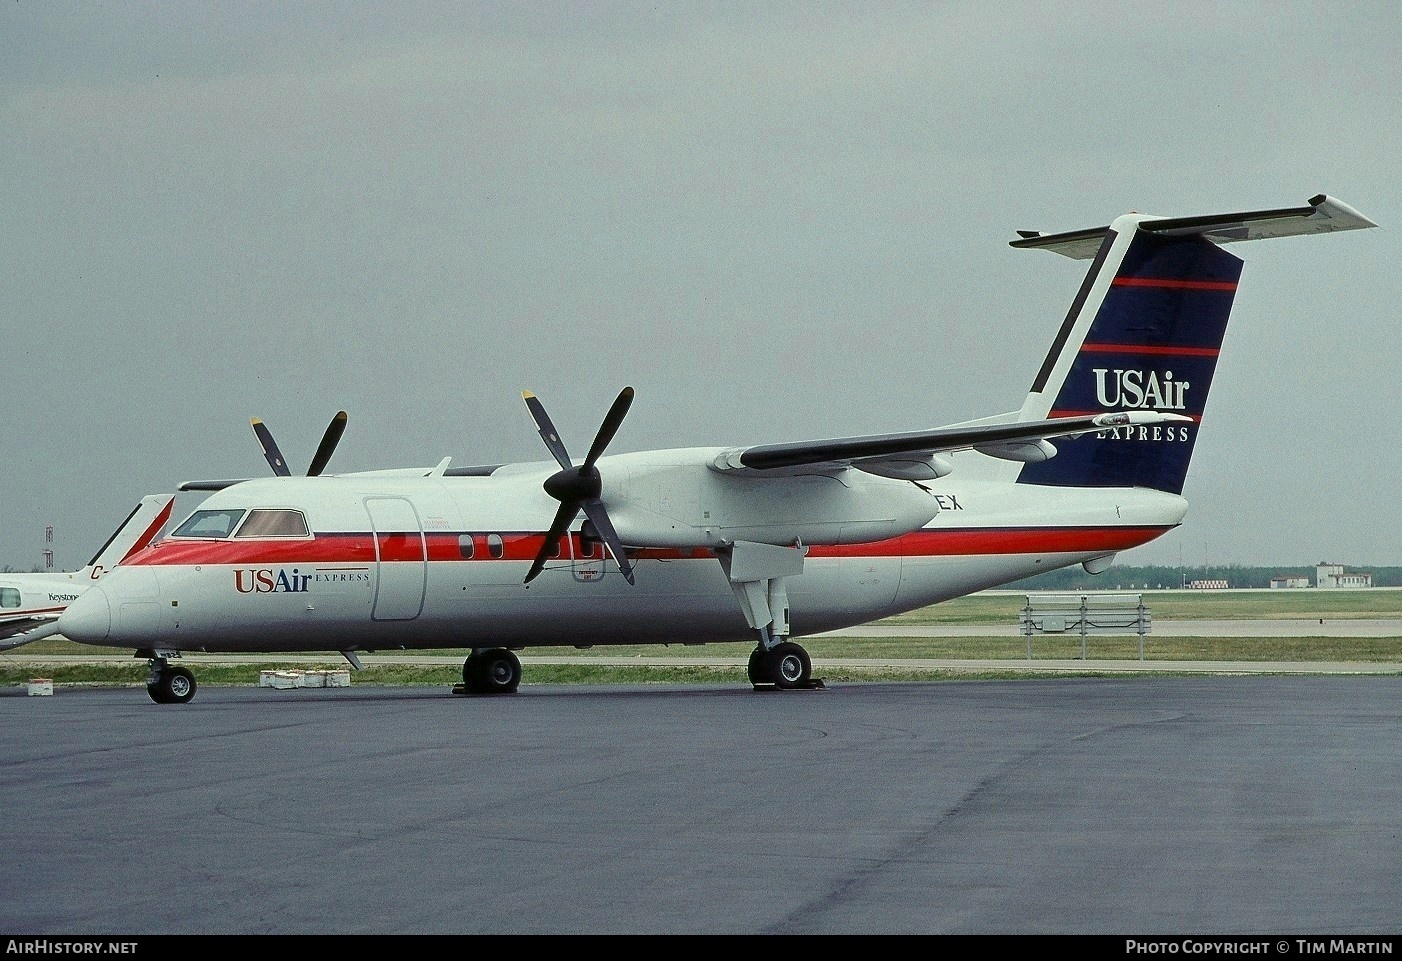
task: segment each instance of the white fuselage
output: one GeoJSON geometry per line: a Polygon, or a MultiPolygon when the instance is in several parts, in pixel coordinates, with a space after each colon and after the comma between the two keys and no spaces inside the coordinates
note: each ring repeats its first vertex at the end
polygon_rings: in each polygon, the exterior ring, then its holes
{"type": "Polygon", "coordinates": [[[311,536],[207,539],[167,536],[121,565],[71,607],[59,624],[64,635],[86,643],[155,650],[294,651],[738,642],[754,639],[717,552],[740,540],[808,548],[801,573],[785,577],[793,637],[850,626],[1138,546],[1180,524],[1187,507],[1182,497],[1150,490],[1062,488],[944,478],[919,484],[854,471],[759,480],[721,475],[704,467],[716,453],[710,449],[607,457],[603,497],[633,561],[637,582],[629,584],[600,544],[581,539],[578,522],[537,579],[522,583],[556,505],[540,488],[553,465],[517,467],[493,477],[354,476],[251,480],[211,495],[200,509],[287,509],[304,513],[311,536]]]}

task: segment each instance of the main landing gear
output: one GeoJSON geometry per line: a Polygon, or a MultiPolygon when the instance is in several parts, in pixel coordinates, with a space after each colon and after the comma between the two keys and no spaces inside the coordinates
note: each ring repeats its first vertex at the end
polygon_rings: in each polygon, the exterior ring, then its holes
{"type": "Polygon", "coordinates": [[[749,679],[756,690],[771,689],[786,690],[824,688],[823,680],[813,678],[811,660],[807,651],[800,645],[791,641],[779,640],[770,648],[764,647],[766,638],[762,636],[760,642],[750,656],[747,669],[749,679]]]}
{"type": "Polygon", "coordinates": [[[737,541],[727,549],[717,552],[717,556],[750,627],[758,632],[759,642],[748,661],[748,676],[756,690],[771,689],[785,690],[823,687],[823,681],[813,679],[810,656],[803,647],[786,639],[789,633],[789,605],[785,578],[800,575],[808,549],[797,545],[790,547],[737,541]]]}
{"type": "Polygon", "coordinates": [[[193,673],[184,667],[171,667],[168,661],[168,656],[178,656],[178,652],[174,655],[158,652],[150,655],[150,670],[146,684],[148,694],[153,701],[160,704],[179,703],[186,703],[194,696],[197,686],[193,673]]]}
{"type": "Polygon", "coordinates": [[[452,688],[455,694],[509,694],[517,691],[522,677],[522,665],[514,652],[504,648],[477,648],[465,660],[463,666],[463,683],[452,688]]]}

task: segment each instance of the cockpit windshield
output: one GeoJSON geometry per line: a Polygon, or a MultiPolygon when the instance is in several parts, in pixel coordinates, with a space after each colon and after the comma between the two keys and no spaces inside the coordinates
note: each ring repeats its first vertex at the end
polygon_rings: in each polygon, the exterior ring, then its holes
{"type": "Polygon", "coordinates": [[[189,538],[220,539],[229,537],[231,533],[245,513],[243,509],[227,509],[223,510],[200,510],[193,513],[168,536],[189,538]]]}
{"type": "Polygon", "coordinates": [[[255,509],[250,511],[248,517],[239,528],[235,536],[239,538],[290,537],[309,537],[309,530],[304,515],[300,511],[288,509],[255,509]]]}

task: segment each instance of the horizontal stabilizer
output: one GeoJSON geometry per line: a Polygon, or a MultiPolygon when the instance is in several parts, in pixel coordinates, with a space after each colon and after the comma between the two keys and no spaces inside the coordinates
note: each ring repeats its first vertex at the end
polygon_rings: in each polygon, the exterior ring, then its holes
{"type": "MultiPolygon", "coordinates": [[[[1375,223],[1341,201],[1319,194],[1309,200],[1306,206],[1224,214],[1174,218],[1152,218],[1141,220],[1139,230],[1166,236],[1200,236],[1219,244],[1248,240],[1262,239],[1375,227],[1375,223]]],[[[1011,247],[1029,249],[1046,249],[1073,259],[1092,259],[1112,229],[1108,226],[1046,235],[1033,231],[1018,231],[1020,239],[1010,242],[1011,247]]]]}

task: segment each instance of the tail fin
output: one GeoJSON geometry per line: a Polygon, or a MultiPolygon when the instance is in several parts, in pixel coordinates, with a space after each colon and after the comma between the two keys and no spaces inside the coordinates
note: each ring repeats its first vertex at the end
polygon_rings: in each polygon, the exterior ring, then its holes
{"type": "Polygon", "coordinates": [[[1051,235],[1026,232],[1011,247],[1047,249],[1074,259],[1093,259],[1089,271],[1019,413],[1018,421],[1129,410],[1154,410],[1191,416],[1192,423],[1122,428],[1056,441],[1057,456],[1021,467],[1017,482],[1057,486],[1138,486],[1181,494],[1241,273],[1242,261],[1219,246],[1237,241],[1371,227],[1376,224],[1344,204],[1320,194],[1303,207],[1184,218],[1163,218],[1134,214],[1120,216],[1108,227],[1051,235]]]}
{"type": "Polygon", "coordinates": [[[169,520],[173,507],[174,495],[147,495],[141,499],[119,528],[115,531],[88,564],[78,572],[80,577],[94,581],[137,551],[150,544],[169,520]]]}

